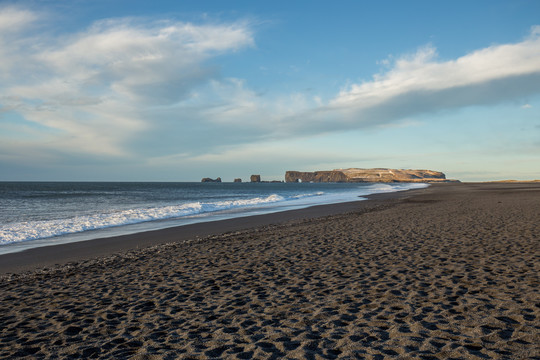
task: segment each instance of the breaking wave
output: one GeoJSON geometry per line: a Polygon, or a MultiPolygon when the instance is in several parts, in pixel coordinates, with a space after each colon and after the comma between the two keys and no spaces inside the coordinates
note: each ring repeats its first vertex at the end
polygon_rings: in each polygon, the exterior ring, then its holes
{"type": "Polygon", "coordinates": [[[276,194],[265,197],[256,197],[252,198],[210,202],[193,202],[182,204],[157,207],[137,208],[133,209],[112,211],[97,214],[76,216],[71,218],[37,221],[18,222],[0,225],[0,245],[18,242],[48,238],[56,236],[86,231],[133,224],[151,221],[171,219],[229,210],[260,206],[303,198],[323,195],[322,191],[317,193],[296,195],[287,198],[276,194]]]}

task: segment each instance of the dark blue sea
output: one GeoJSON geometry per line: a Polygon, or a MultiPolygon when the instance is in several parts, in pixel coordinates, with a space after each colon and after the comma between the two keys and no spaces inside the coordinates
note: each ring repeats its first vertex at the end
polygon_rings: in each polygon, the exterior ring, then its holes
{"type": "Polygon", "coordinates": [[[337,183],[160,183],[74,182],[0,182],[0,254],[20,251],[29,248],[113,236],[194,223],[302,208],[316,205],[360,200],[362,196],[383,192],[392,192],[428,186],[424,184],[359,184],[337,183]]]}

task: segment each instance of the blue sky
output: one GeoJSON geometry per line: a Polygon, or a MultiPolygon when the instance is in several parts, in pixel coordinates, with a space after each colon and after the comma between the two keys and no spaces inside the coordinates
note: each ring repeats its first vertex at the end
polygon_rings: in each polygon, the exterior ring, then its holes
{"type": "Polygon", "coordinates": [[[443,170],[448,177],[469,181],[540,178],[540,1],[305,1],[283,2],[235,1],[105,1],[0,1],[0,180],[198,181],[202,177],[222,177],[225,181],[260,173],[264,179],[282,179],[286,170],[324,170],[347,167],[380,167],[443,170]]]}

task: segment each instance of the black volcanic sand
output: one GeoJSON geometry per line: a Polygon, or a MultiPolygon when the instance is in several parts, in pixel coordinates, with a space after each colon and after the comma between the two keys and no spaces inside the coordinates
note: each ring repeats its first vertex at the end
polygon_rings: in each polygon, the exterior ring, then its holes
{"type": "Polygon", "coordinates": [[[540,184],[442,184],[433,186],[412,196],[364,203],[346,213],[317,218],[296,220],[138,250],[69,264],[36,272],[4,275],[0,282],[0,358],[130,358],[139,359],[280,358],[303,359],[350,358],[381,359],[540,359],[540,184]]]}

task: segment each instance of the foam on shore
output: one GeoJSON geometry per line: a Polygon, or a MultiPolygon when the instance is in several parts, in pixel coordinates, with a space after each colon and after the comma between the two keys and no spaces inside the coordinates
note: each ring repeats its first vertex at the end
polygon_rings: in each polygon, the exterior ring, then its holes
{"type": "MultiPolygon", "coordinates": [[[[58,219],[14,222],[0,225],[0,246],[10,244],[50,238],[68,234],[73,234],[116,227],[173,219],[191,223],[196,222],[210,221],[216,218],[228,218],[248,215],[254,213],[267,213],[285,209],[300,208],[312,205],[334,203],[357,200],[359,195],[393,192],[426,187],[428,184],[373,184],[354,191],[338,193],[325,193],[321,191],[310,193],[304,193],[286,196],[274,194],[249,198],[217,201],[199,201],[184,203],[176,205],[142,207],[118,210],[112,210],[104,212],[58,219]]],[[[12,247],[3,251],[16,249],[12,247]]],[[[118,231],[115,235],[122,233],[122,231],[118,231]]],[[[42,241],[39,245],[47,244],[42,241]]],[[[154,224],[157,229],[160,225],[154,224]]]]}

